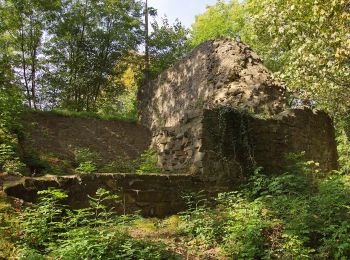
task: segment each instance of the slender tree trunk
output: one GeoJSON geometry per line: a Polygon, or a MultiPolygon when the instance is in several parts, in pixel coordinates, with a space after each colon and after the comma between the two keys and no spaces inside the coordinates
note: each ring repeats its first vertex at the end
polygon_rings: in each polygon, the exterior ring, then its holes
{"type": "Polygon", "coordinates": [[[25,56],[25,50],[24,43],[25,45],[24,32],[24,28],[23,19],[21,16],[21,34],[20,32],[21,38],[21,44],[20,42],[21,48],[21,55],[22,63],[23,77],[26,91],[28,104],[31,109],[32,107],[30,93],[29,85],[27,77],[27,66],[25,56]]]}
{"type": "Polygon", "coordinates": [[[31,96],[32,102],[34,109],[37,109],[36,94],[36,75],[38,63],[37,58],[37,54],[41,39],[41,35],[36,32],[35,22],[36,22],[34,18],[35,14],[30,15],[30,26],[31,24],[30,33],[30,40],[31,46],[30,50],[31,56],[31,96]]]}
{"type": "Polygon", "coordinates": [[[35,46],[33,48],[32,58],[31,69],[31,89],[32,101],[34,109],[37,109],[36,100],[36,69],[37,61],[36,63],[37,55],[37,44],[35,44],[35,46]]]}
{"type": "Polygon", "coordinates": [[[149,49],[149,20],[148,22],[149,17],[148,4],[148,0],[146,0],[145,5],[145,82],[148,88],[150,87],[150,66],[149,49]]]}

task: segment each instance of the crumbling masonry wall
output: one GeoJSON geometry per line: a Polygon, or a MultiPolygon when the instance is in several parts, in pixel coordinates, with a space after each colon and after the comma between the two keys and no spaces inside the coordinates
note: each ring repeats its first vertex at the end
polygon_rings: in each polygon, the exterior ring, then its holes
{"type": "Polygon", "coordinates": [[[119,199],[111,205],[120,214],[140,212],[140,215],[154,217],[164,217],[185,210],[186,206],[183,196],[187,193],[194,192],[205,191],[205,196],[212,197],[221,192],[229,190],[228,186],[216,186],[215,183],[204,182],[196,176],[182,175],[146,174],[148,175],[114,173],[116,174],[91,174],[67,176],[49,176],[34,178],[26,178],[20,183],[6,187],[5,190],[6,194],[23,200],[26,202],[37,202],[38,198],[37,192],[52,187],[61,189],[67,193],[68,197],[65,203],[75,209],[89,207],[89,196],[94,196],[98,188],[103,188],[115,194],[119,195],[119,199]]]}
{"type": "MultiPolygon", "coordinates": [[[[308,109],[286,109],[284,87],[274,81],[258,56],[247,46],[242,43],[226,39],[206,42],[197,47],[189,56],[161,74],[151,85],[142,87],[139,93],[140,122],[150,130],[152,137],[152,145],[157,151],[160,165],[166,174],[95,174],[62,177],[50,176],[39,178],[25,178],[23,182],[8,186],[4,191],[9,195],[31,202],[37,200],[37,191],[52,187],[57,187],[65,190],[69,196],[67,204],[74,208],[80,208],[88,205],[88,195],[93,195],[99,187],[120,195],[122,201],[114,207],[121,213],[130,213],[139,209],[144,216],[164,216],[178,212],[184,209],[183,193],[203,191],[210,197],[219,192],[232,190],[245,179],[251,170],[260,166],[264,167],[266,173],[274,174],[283,173],[288,163],[286,156],[290,153],[297,153],[305,151],[305,159],[319,162],[321,170],[329,171],[337,168],[337,153],[333,126],[331,120],[325,113],[308,109]]],[[[119,141],[127,140],[141,148],[148,143],[149,132],[141,127],[121,127],[128,138],[119,141]],[[133,140],[134,136],[132,129],[139,132],[138,140],[133,140]]],[[[43,142],[48,141],[43,136],[43,142]]]]}
{"type": "Polygon", "coordinates": [[[286,111],[285,88],[279,83],[275,81],[258,56],[245,44],[228,39],[221,39],[203,43],[193,50],[191,54],[164,72],[148,86],[143,86],[139,92],[140,122],[152,131],[152,145],[158,152],[159,165],[168,173],[195,173],[210,179],[241,179],[247,169],[247,160],[254,161],[254,166],[262,166],[271,172],[277,172],[283,169],[286,164],[284,158],[288,153],[306,151],[306,159],[318,161],[324,171],[337,168],[337,156],[333,126],[328,116],[320,112],[315,113],[310,110],[294,110],[286,111]],[[252,152],[247,153],[247,149],[233,144],[240,134],[239,130],[246,132],[252,152]],[[226,122],[231,122],[224,132],[217,132],[221,124],[222,113],[226,115],[226,122]],[[247,122],[249,129],[242,129],[239,119],[247,122]],[[225,149],[221,152],[220,143],[225,149]],[[213,138],[213,131],[217,136],[213,138]],[[229,151],[235,148],[235,152],[229,151]],[[227,114],[228,109],[232,112],[227,114]]]}
{"type": "Polygon", "coordinates": [[[325,171],[329,171],[337,168],[337,153],[333,127],[330,118],[324,112],[311,110],[306,108],[302,109],[291,109],[269,118],[256,117],[256,115],[229,108],[219,108],[204,111],[203,126],[203,150],[205,151],[203,161],[202,172],[207,180],[215,180],[220,181],[231,180],[238,183],[247,177],[247,172],[250,172],[257,167],[263,167],[266,174],[279,174],[283,173],[291,162],[287,157],[292,153],[298,154],[301,152],[305,152],[303,159],[307,161],[312,160],[319,163],[319,167],[325,171]]]}

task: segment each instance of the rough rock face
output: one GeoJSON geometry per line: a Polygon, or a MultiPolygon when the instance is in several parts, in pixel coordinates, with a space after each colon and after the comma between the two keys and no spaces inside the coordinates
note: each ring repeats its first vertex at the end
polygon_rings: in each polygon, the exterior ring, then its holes
{"type": "Polygon", "coordinates": [[[284,88],[272,80],[270,72],[265,68],[260,59],[247,45],[228,39],[223,40],[209,41],[196,47],[189,56],[162,73],[156,80],[152,82],[151,87],[143,86],[139,93],[141,123],[151,129],[158,129],[162,127],[172,127],[184,123],[195,114],[203,112],[203,108],[211,108],[219,106],[224,106],[245,108],[255,113],[275,114],[282,111],[284,106],[284,88]]]}
{"type": "Polygon", "coordinates": [[[324,170],[331,170],[337,168],[337,154],[334,139],[334,130],[328,116],[321,112],[315,113],[310,110],[291,110],[283,112],[286,108],[284,87],[273,80],[271,74],[263,65],[259,57],[245,44],[227,39],[204,42],[196,48],[189,56],[162,73],[157,79],[152,82],[150,87],[144,86],[139,90],[140,123],[152,130],[152,144],[158,152],[159,164],[167,172],[186,172],[197,173],[210,179],[237,179],[246,174],[247,161],[251,159],[253,166],[262,166],[272,173],[281,171],[286,165],[285,157],[290,153],[306,152],[305,159],[318,161],[324,170]],[[237,138],[243,138],[250,142],[237,143],[237,138]],[[229,122],[229,126],[222,126],[229,122]]]}

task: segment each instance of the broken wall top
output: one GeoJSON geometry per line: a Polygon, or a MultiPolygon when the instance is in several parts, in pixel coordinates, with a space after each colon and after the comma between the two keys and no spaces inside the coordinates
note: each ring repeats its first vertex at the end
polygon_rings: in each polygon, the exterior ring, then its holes
{"type": "Polygon", "coordinates": [[[193,117],[202,113],[203,109],[213,108],[223,106],[242,108],[255,113],[277,114],[283,110],[285,102],[283,86],[273,80],[271,74],[262,63],[261,59],[245,44],[229,39],[219,39],[205,42],[198,46],[186,57],[165,71],[148,86],[141,87],[139,91],[139,97],[140,120],[142,124],[153,130],[163,127],[172,127],[183,123],[189,117],[193,117]]]}

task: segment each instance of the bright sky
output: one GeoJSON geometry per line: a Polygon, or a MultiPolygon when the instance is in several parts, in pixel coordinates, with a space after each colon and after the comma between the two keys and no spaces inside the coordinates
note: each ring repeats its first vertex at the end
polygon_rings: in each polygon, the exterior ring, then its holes
{"type": "Polygon", "coordinates": [[[206,10],[206,5],[213,5],[218,1],[214,0],[149,0],[149,5],[157,9],[158,11],[158,17],[163,17],[165,13],[168,17],[171,23],[173,23],[177,17],[186,27],[190,27],[195,20],[195,16],[202,13],[206,10]]]}

